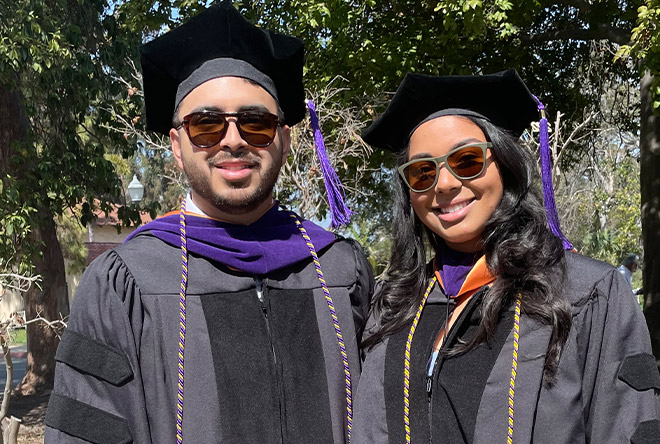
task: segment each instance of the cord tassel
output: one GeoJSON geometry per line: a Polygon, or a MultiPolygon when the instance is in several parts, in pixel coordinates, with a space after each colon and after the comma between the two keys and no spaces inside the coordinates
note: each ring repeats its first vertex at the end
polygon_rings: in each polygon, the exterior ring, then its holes
{"type": "Polygon", "coordinates": [[[573,249],[573,245],[568,240],[561,231],[555,203],[552,179],[552,163],[549,143],[548,126],[548,122],[545,112],[545,107],[541,101],[535,96],[533,96],[537,102],[541,117],[539,124],[539,137],[543,195],[546,214],[551,231],[563,242],[564,249],[569,250],[573,249]]]}
{"type": "Polygon", "coordinates": [[[351,216],[354,213],[345,205],[345,194],[344,189],[335,170],[333,169],[326,152],[324,140],[321,131],[318,118],[316,112],[315,106],[312,100],[307,100],[306,103],[310,113],[310,118],[312,129],[314,133],[315,145],[317,155],[323,176],[332,218],[331,223],[331,228],[338,228],[349,224],[351,216]]]}

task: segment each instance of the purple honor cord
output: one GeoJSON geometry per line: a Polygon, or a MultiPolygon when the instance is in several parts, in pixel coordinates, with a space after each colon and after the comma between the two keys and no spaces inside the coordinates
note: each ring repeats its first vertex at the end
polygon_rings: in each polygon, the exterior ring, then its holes
{"type": "Polygon", "coordinates": [[[289,212],[299,230],[307,245],[314,262],[318,279],[321,284],[326,301],[331,315],[344,368],[346,399],[346,412],[347,442],[350,444],[351,439],[353,411],[352,410],[352,386],[351,373],[348,360],[348,357],[336,310],[324,277],[316,250],[302,223],[301,223],[296,214],[289,212]]]}
{"type": "MultiPolygon", "coordinates": [[[[406,444],[411,444],[410,400],[411,349],[414,336],[425,305],[432,290],[437,281],[435,272],[432,278],[419,305],[409,331],[405,347],[404,358],[404,422],[405,440],[406,444]]],[[[513,330],[513,343],[512,364],[508,395],[508,414],[507,437],[507,444],[513,444],[514,422],[514,406],[515,384],[518,368],[518,363],[521,309],[522,295],[518,294],[516,299],[513,330]]],[[[427,377],[432,377],[432,365],[431,368],[427,367],[427,377]]],[[[431,360],[435,359],[432,354],[431,360]]]]}
{"type": "Polygon", "coordinates": [[[183,440],[182,435],[183,409],[184,397],[184,353],[186,329],[186,299],[188,264],[187,242],[185,214],[186,200],[184,199],[181,206],[180,219],[181,252],[182,256],[182,279],[180,287],[180,302],[179,300],[180,314],[179,343],[178,358],[178,373],[177,396],[176,436],[177,444],[182,444],[183,440]]]}
{"type": "MultiPolygon", "coordinates": [[[[178,363],[177,404],[176,425],[176,438],[177,444],[183,444],[182,430],[184,399],[184,355],[186,328],[186,298],[188,267],[188,258],[186,224],[185,212],[186,204],[185,198],[181,206],[179,222],[180,226],[180,236],[182,260],[182,278],[180,290],[180,299],[179,303],[180,311],[179,338],[178,363]]],[[[352,425],[352,383],[348,357],[337,313],[323,274],[316,249],[303,224],[295,213],[285,210],[294,221],[295,225],[303,238],[315,265],[316,272],[324,294],[330,313],[335,331],[344,369],[346,400],[346,418],[347,440],[350,444],[352,425]]],[[[310,228],[317,227],[311,224],[310,228]]]]}

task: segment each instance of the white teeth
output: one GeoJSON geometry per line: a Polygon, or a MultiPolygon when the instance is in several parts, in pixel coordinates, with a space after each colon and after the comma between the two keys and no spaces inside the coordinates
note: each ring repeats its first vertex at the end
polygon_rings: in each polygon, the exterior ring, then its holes
{"type": "Polygon", "coordinates": [[[441,214],[445,214],[452,213],[458,211],[467,206],[472,202],[470,200],[469,202],[465,202],[449,207],[444,208],[440,208],[438,209],[441,214]]]}

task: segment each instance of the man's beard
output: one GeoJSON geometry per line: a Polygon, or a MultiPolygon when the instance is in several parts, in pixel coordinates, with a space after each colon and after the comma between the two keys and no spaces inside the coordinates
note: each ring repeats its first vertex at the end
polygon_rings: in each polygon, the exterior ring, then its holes
{"type": "MultiPolygon", "coordinates": [[[[263,202],[272,198],[272,192],[277,181],[281,164],[278,162],[272,164],[267,170],[261,170],[260,182],[255,190],[249,194],[242,193],[241,186],[226,186],[222,194],[214,192],[210,183],[211,179],[211,174],[199,171],[197,164],[184,163],[184,170],[187,176],[189,184],[193,191],[203,199],[210,203],[217,209],[226,214],[239,215],[248,213],[259,207],[263,202]],[[239,196],[233,196],[232,190],[238,191],[239,196]]],[[[202,168],[207,167],[212,170],[216,161],[215,159],[210,159],[202,168]]],[[[254,162],[256,168],[262,168],[260,158],[250,158],[249,160],[254,162]]],[[[277,161],[276,157],[273,161],[277,161]]]]}

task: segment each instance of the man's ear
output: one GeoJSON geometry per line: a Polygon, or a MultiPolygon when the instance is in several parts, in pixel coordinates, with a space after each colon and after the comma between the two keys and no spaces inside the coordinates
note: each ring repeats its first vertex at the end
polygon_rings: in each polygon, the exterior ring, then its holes
{"type": "Polygon", "coordinates": [[[290,127],[288,125],[284,125],[281,130],[282,152],[282,157],[281,161],[282,165],[286,162],[288,154],[290,149],[291,141],[290,127]]]}
{"type": "Polygon", "coordinates": [[[171,145],[172,151],[180,169],[183,170],[183,165],[181,153],[181,140],[180,135],[178,130],[174,128],[171,128],[169,134],[171,145]]]}

